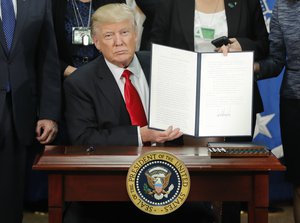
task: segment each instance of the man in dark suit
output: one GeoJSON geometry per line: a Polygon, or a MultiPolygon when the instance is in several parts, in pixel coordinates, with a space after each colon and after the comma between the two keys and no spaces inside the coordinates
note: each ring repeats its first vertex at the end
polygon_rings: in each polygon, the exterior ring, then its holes
{"type": "MultiPolygon", "coordinates": [[[[149,96],[149,89],[147,79],[149,77],[150,65],[150,57],[149,52],[142,52],[135,54],[136,43],[137,39],[137,28],[134,19],[134,13],[128,5],[124,4],[108,4],[96,10],[92,17],[92,34],[95,45],[102,55],[87,64],[80,67],[64,81],[65,103],[66,110],[65,116],[71,144],[78,145],[99,145],[136,146],[151,142],[157,142],[161,143],[175,139],[183,135],[180,131],[171,127],[165,131],[160,131],[149,129],[146,122],[140,124],[135,119],[133,115],[139,112],[137,108],[131,113],[128,96],[126,92],[127,79],[122,76],[126,69],[132,73],[130,79],[140,98],[143,109],[147,115],[149,96]]],[[[117,204],[119,214],[111,216],[106,214],[108,206],[113,210],[116,204],[104,203],[88,203],[72,202],[66,212],[64,222],[119,222],[131,216],[130,212],[137,213],[136,209],[131,205],[127,203],[125,205],[117,204]]],[[[139,99],[133,99],[134,105],[138,104],[139,99]]]]}
{"type": "Polygon", "coordinates": [[[64,82],[66,106],[65,116],[71,143],[77,145],[129,145],[136,146],[151,142],[163,143],[180,137],[182,134],[179,130],[171,127],[165,131],[158,131],[150,129],[147,126],[135,124],[126,107],[126,89],[124,89],[125,79],[122,74],[125,69],[129,70],[132,74],[130,78],[140,97],[145,112],[147,115],[149,96],[149,92],[147,80],[149,76],[150,64],[150,55],[145,53],[135,54],[135,49],[137,38],[137,31],[132,10],[125,4],[108,4],[95,11],[92,18],[92,33],[94,42],[97,49],[102,52],[102,56],[81,67],[77,70],[68,78],[64,82]]]}
{"type": "Polygon", "coordinates": [[[60,97],[61,92],[59,66],[51,13],[51,8],[50,1],[44,0],[1,0],[1,18],[2,22],[0,25],[0,66],[1,70],[0,77],[0,177],[0,216],[1,222],[10,223],[21,223],[22,219],[26,156],[32,145],[36,142],[43,144],[50,143],[54,138],[57,132],[57,122],[59,118],[60,110],[60,97]]]}

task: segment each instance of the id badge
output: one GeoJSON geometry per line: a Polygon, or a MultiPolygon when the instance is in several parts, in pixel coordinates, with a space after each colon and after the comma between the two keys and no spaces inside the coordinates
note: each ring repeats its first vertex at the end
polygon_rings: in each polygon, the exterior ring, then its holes
{"type": "Polygon", "coordinates": [[[90,27],[72,27],[72,44],[78,45],[82,45],[86,46],[94,44],[91,36],[91,31],[90,27]]]}
{"type": "Polygon", "coordinates": [[[197,38],[201,38],[201,31],[202,33],[201,28],[202,27],[196,26],[194,30],[194,37],[197,38]]]}
{"type": "Polygon", "coordinates": [[[201,28],[202,35],[205,40],[210,40],[214,39],[215,31],[215,29],[210,28],[206,28],[202,27],[201,28]]]}

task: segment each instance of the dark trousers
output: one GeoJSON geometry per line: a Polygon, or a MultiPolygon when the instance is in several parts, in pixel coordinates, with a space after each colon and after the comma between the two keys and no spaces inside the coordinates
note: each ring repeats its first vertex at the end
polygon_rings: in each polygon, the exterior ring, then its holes
{"type": "Polygon", "coordinates": [[[22,223],[23,207],[23,202],[25,179],[26,153],[26,147],[21,145],[18,141],[16,136],[12,119],[12,111],[11,98],[10,94],[5,95],[4,96],[5,92],[0,92],[1,102],[3,106],[0,107],[1,111],[0,112],[0,168],[0,221],[4,223],[22,223]]]}
{"type": "Polygon", "coordinates": [[[284,159],[287,169],[285,173],[288,181],[295,185],[300,186],[300,164],[299,160],[300,154],[299,144],[300,126],[300,117],[299,113],[300,109],[300,99],[292,99],[280,98],[280,115],[281,137],[284,154],[284,159]]]}

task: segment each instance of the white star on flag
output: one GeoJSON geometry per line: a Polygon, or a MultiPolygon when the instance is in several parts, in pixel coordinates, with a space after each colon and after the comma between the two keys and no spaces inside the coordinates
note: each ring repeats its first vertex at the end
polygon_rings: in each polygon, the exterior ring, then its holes
{"type": "Polygon", "coordinates": [[[270,138],[272,138],[272,136],[268,128],[267,129],[267,125],[272,119],[275,115],[274,113],[269,115],[263,116],[262,116],[258,113],[256,116],[256,123],[254,133],[253,139],[254,138],[259,134],[265,135],[266,136],[270,138]]]}
{"type": "Polygon", "coordinates": [[[272,152],[278,159],[284,156],[283,149],[283,147],[284,146],[280,145],[276,147],[271,150],[272,152]]]}

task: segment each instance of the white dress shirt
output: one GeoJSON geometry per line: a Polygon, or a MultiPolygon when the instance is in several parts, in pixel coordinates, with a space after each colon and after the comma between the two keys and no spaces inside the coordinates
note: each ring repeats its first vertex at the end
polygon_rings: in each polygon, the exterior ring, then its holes
{"type": "MultiPolygon", "coordinates": [[[[12,1],[14,8],[15,18],[17,15],[17,0],[12,0],[12,1]]],[[[2,19],[2,11],[1,4],[1,0],[0,1],[0,16],[2,19]]]]}
{"type": "MultiPolygon", "coordinates": [[[[126,69],[130,70],[132,74],[130,77],[130,79],[132,83],[136,89],[141,99],[146,115],[147,120],[148,120],[148,116],[149,94],[149,89],[147,81],[144,73],[136,55],[134,55],[134,57],[132,61],[128,67],[126,69]]],[[[113,75],[119,88],[125,102],[124,92],[125,80],[122,76],[124,69],[124,68],[119,67],[111,63],[105,59],[105,61],[113,75]]],[[[143,145],[140,133],[140,127],[138,127],[138,136],[139,146],[143,145]]]]}

